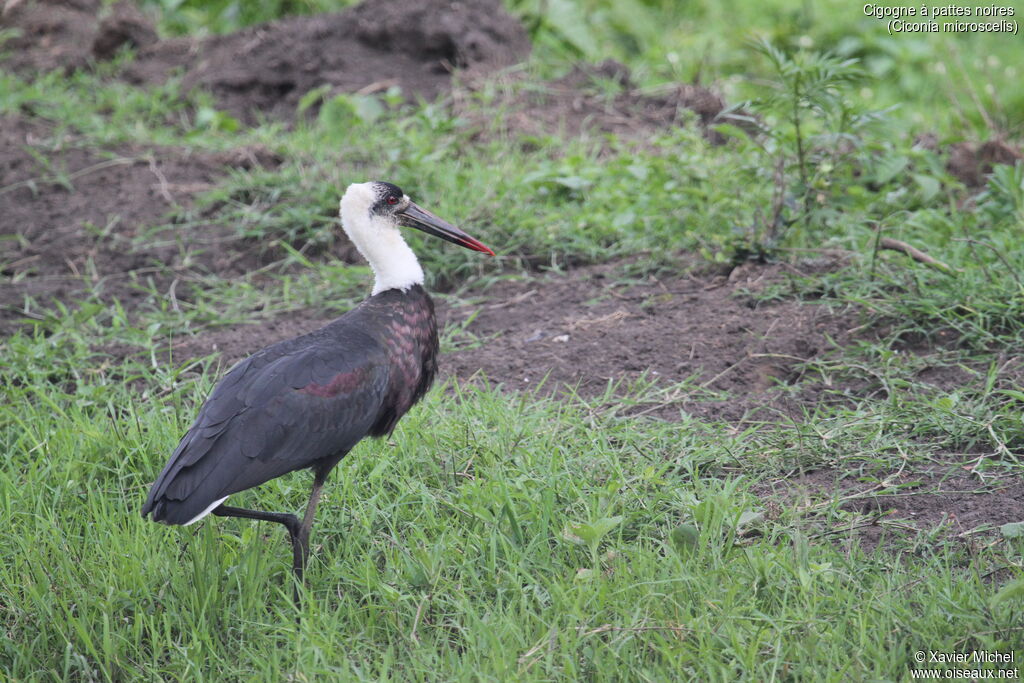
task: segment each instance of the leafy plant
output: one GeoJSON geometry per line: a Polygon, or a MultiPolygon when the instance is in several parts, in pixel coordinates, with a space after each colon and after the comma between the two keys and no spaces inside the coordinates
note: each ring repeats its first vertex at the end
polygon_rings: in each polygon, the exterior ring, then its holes
{"type": "Polygon", "coordinates": [[[995,221],[1010,220],[1024,225],[1024,163],[1020,162],[1014,165],[998,165],[994,168],[985,192],[979,197],[979,207],[995,221]]]}
{"type": "MultiPolygon", "coordinates": [[[[752,142],[761,152],[748,170],[759,182],[772,184],[772,200],[768,211],[760,211],[747,235],[742,250],[762,256],[779,244],[791,226],[813,227],[829,221],[844,190],[851,182],[859,164],[858,152],[866,145],[865,133],[875,124],[884,119],[886,112],[864,111],[849,95],[849,87],[864,77],[856,59],[842,59],[833,55],[806,50],[787,54],[764,38],[752,47],[766,57],[774,75],[761,98],[750,105],[759,118],[748,117],[746,121],[758,127],[760,133],[752,142]]],[[[735,137],[746,136],[733,130],[735,137]]],[[[900,173],[901,166],[890,174],[900,173]]]]}

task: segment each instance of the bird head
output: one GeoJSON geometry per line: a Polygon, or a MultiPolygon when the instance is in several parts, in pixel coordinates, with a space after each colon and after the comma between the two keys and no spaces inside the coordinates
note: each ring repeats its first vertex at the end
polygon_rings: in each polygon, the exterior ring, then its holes
{"type": "Polygon", "coordinates": [[[354,230],[365,233],[361,226],[375,226],[379,229],[406,227],[411,227],[472,250],[494,255],[491,249],[458,228],[416,204],[397,185],[380,181],[350,184],[341,201],[341,214],[345,228],[351,236],[354,230]]]}

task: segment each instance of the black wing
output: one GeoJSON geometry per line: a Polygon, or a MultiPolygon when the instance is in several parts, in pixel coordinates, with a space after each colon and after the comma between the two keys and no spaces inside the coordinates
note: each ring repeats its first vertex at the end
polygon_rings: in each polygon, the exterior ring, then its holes
{"type": "Polygon", "coordinates": [[[343,456],[369,431],[381,412],[388,383],[389,368],[385,352],[374,339],[346,325],[344,347],[321,332],[272,346],[239,363],[218,383],[155,483],[142,509],[143,516],[152,513],[153,519],[171,524],[189,523],[220,499],[298,469],[343,456]]]}

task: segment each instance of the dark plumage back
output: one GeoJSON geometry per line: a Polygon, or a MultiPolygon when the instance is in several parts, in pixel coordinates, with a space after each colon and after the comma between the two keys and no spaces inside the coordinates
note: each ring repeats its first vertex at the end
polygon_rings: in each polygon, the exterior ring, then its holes
{"type": "Polygon", "coordinates": [[[436,374],[438,341],[432,301],[419,284],[404,292],[393,288],[371,297],[335,321],[314,332],[267,347],[233,367],[212,392],[155,483],[141,513],[170,524],[187,524],[225,497],[298,469],[311,468],[326,473],[364,436],[382,436],[391,432],[400,418],[427,392],[436,374]]]}

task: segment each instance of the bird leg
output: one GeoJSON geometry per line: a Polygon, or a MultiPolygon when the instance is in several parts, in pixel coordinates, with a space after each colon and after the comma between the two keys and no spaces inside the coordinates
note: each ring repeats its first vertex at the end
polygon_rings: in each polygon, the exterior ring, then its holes
{"type": "Polygon", "coordinates": [[[327,472],[317,472],[315,476],[313,486],[302,523],[295,515],[288,513],[265,512],[221,505],[210,512],[215,515],[229,517],[235,517],[280,523],[285,526],[289,534],[293,552],[293,570],[300,583],[303,579],[304,570],[307,563],[309,552],[309,537],[316,508],[320,498],[323,485],[327,477],[327,472]]]}
{"type": "Polygon", "coordinates": [[[211,511],[213,515],[228,517],[235,517],[280,523],[284,525],[288,531],[293,549],[293,556],[295,560],[293,566],[300,580],[302,574],[299,564],[299,558],[303,556],[299,548],[301,529],[300,522],[294,514],[286,513],[265,512],[221,505],[211,511]]]}
{"type": "Polygon", "coordinates": [[[324,471],[317,471],[314,478],[314,482],[301,526],[298,530],[298,537],[299,543],[294,553],[294,563],[293,567],[299,579],[302,579],[309,553],[309,537],[315,513],[328,472],[324,471]]]}

